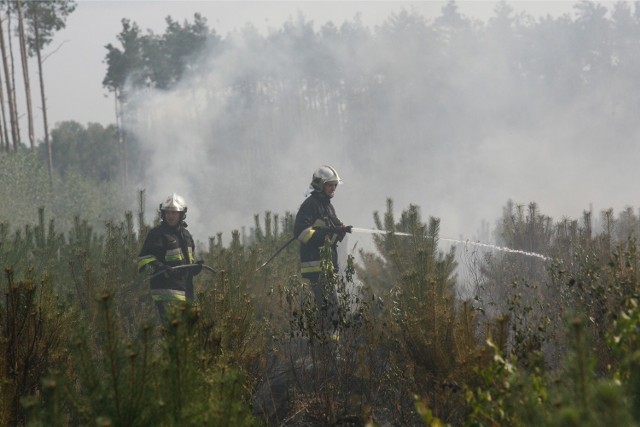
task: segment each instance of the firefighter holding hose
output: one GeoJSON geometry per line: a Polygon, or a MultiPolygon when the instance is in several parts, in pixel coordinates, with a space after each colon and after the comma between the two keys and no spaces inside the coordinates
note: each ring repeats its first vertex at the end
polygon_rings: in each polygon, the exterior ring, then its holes
{"type": "Polygon", "coordinates": [[[343,240],[346,234],[351,232],[351,226],[345,226],[338,218],[331,201],[335,194],[337,187],[342,181],[334,167],[323,165],[314,171],[309,189],[311,192],[301,205],[296,215],[293,232],[295,237],[300,241],[300,249],[301,271],[302,277],[309,280],[314,295],[322,330],[337,335],[339,303],[335,287],[321,281],[321,249],[328,239],[331,246],[333,268],[337,273],[338,269],[337,243],[343,240]]]}
{"type": "Polygon", "coordinates": [[[160,224],[151,229],[148,234],[138,257],[138,272],[150,274],[150,290],[151,296],[157,307],[161,319],[166,321],[166,312],[168,304],[184,301],[194,301],[194,290],[193,277],[200,273],[203,265],[201,261],[194,263],[195,244],[192,236],[188,230],[185,220],[187,211],[187,205],[184,199],[174,192],[160,204],[159,209],[161,220],[160,224]]]}

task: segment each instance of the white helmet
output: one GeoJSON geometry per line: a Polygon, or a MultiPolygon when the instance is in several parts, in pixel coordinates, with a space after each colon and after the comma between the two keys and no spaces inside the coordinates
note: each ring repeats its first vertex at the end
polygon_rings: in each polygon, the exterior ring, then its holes
{"type": "Polygon", "coordinates": [[[177,194],[175,193],[168,196],[164,202],[160,204],[160,209],[162,215],[166,211],[173,211],[182,212],[182,218],[186,217],[187,207],[186,203],[184,198],[177,194]]]}
{"type": "Polygon", "coordinates": [[[312,179],[310,186],[310,189],[315,190],[321,192],[323,189],[325,183],[330,182],[334,182],[337,184],[342,184],[342,181],[339,176],[336,170],[332,167],[327,165],[323,165],[316,170],[313,174],[312,179]]]}

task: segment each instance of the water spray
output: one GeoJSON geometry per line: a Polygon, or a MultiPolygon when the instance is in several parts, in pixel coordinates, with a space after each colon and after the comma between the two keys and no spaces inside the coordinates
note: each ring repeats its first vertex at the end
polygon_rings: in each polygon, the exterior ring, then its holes
{"type": "MultiPolygon", "coordinates": [[[[494,245],[467,240],[463,240],[447,238],[439,238],[437,240],[472,245],[489,248],[495,250],[539,258],[545,260],[550,260],[550,258],[538,253],[522,251],[494,245]]],[[[403,232],[390,231],[368,228],[350,227],[352,233],[382,234],[386,235],[409,236],[413,236],[412,234],[403,232]]],[[[293,236],[262,264],[256,269],[257,272],[268,264],[283,250],[297,238],[293,236]]]]}
{"type": "MultiPolygon", "coordinates": [[[[484,247],[499,251],[518,254],[527,256],[536,257],[545,260],[550,260],[550,258],[538,253],[512,249],[510,248],[466,240],[453,239],[449,238],[438,238],[438,240],[442,241],[458,243],[484,247]]],[[[382,230],[352,227],[352,231],[356,232],[374,234],[391,234],[401,236],[413,236],[409,233],[382,230]]]]}
{"type": "Polygon", "coordinates": [[[462,241],[462,240],[446,238],[439,238],[439,240],[444,241],[461,243],[466,245],[467,244],[478,246],[485,247],[495,250],[511,253],[521,254],[527,256],[536,257],[545,260],[550,260],[550,258],[538,253],[530,252],[519,250],[483,243],[478,242],[474,242],[469,240],[462,241]]]}
{"type": "Polygon", "coordinates": [[[389,231],[374,229],[360,228],[356,227],[352,227],[352,232],[364,233],[375,234],[390,234],[402,236],[412,236],[412,234],[408,233],[401,232],[389,231]]]}

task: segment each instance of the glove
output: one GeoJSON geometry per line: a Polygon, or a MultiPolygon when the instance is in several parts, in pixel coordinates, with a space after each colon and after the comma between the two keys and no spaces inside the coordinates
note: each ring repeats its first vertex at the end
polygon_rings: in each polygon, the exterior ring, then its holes
{"type": "Polygon", "coordinates": [[[196,262],[193,267],[190,268],[191,271],[193,276],[199,275],[202,270],[204,261],[202,260],[200,260],[196,262]]]}
{"type": "Polygon", "coordinates": [[[341,225],[337,227],[336,226],[337,237],[340,242],[345,238],[346,233],[351,233],[352,231],[352,226],[349,226],[341,225]]]}

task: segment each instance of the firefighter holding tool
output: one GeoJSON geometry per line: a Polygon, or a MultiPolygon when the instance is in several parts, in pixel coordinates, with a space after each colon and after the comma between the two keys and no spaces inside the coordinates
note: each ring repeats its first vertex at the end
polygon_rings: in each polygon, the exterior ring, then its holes
{"type": "Polygon", "coordinates": [[[310,193],[301,205],[296,215],[293,233],[300,243],[301,276],[310,281],[323,331],[336,333],[339,318],[338,314],[339,304],[335,287],[321,281],[321,249],[327,240],[331,247],[331,255],[334,272],[338,271],[337,243],[343,240],[346,234],[351,232],[351,226],[345,226],[338,218],[331,201],[335,194],[337,187],[342,181],[334,167],[323,165],[314,171],[309,189],[310,193]]]}
{"type": "Polygon", "coordinates": [[[167,305],[184,301],[194,301],[194,290],[193,277],[200,273],[203,265],[201,261],[194,263],[195,244],[192,236],[188,230],[185,220],[187,211],[187,205],[184,199],[174,192],[162,202],[159,208],[161,219],[160,224],[150,230],[148,234],[138,257],[138,272],[150,274],[150,293],[162,320],[166,320],[167,305]]]}

